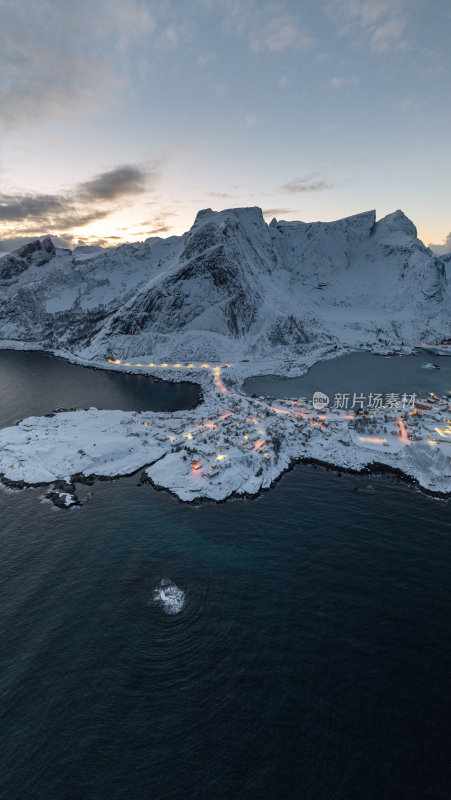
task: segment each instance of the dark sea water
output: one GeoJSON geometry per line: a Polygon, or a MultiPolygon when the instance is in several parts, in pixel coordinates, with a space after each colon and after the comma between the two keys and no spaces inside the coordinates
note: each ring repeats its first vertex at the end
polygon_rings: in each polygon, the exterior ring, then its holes
{"type": "Polygon", "coordinates": [[[354,393],[367,395],[371,392],[385,394],[389,392],[411,395],[415,393],[419,397],[427,396],[429,392],[440,394],[451,392],[451,357],[439,356],[423,353],[418,355],[382,357],[366,352],[356,352],[314,364],[304,376],[290,378],[284,378],[273,375],[251,377],[244,382],[244,390],[249,394],[278,397],[303,398],[311,399],[315,391],[325,392],[333,400],[335,393],[349,393],[352,400],[354,393]],[[437,365],[439,369],[426,369],[422,366],[427,363],[437,365]]]}
{"type": "Polygon", "coordinates": [[[394,478],[343,476],[306,466],[296,468],[260,499],[190,506],[131,479],[96,484],[82,507],[64,513],[39,500],[39,490],[0,494],[1,545],[0,796],[9,800],[145,798],[163,800],[283,798],[359,800],[449,799],[451,788],[450,739],[450,505],[429,498],[394,478]],[[152,599],[162,577],[172,581],[186,593],[185,607],[173,617],[152,599]]]}
{"type": "MultiPolygon", "coordinates": [[[[259,499],[188,505],[131,478],[78,487],[82,507],[61,511],[42,499],[46,489],[0,492],[0,798],[7,800],[181,800],[448,800],[451,796],[450,721],[450,504],[429,498],[394,477],[341,475],[318,468],[298,466],[259,499]],[[171,616],[154,597],[162,580],[173,582],[186,596],[180,612],[171,616]]],[[[31,369],[12,358],[12,373],[2,354],[5,409],[17,419],[32,404],[74,405],[73,391],[82,406],[90,405],[76,384],[59,377],[66,364],[57,360],[31,361],[31,369]],[[44,386],[55,365],[54,380],[59,391],[49,399],[44,386]]],[[[110,393],[110,374],[82,369],[83,374],[106,380],[110,393]]]]}
{"type": "Polygon", "coordinates": [[[31,415],[44,415],[59,407],[72,408],[89,408],[130,410],[173,411],[191,408],[198,404],[200,397],[199,385],[188,382],[176,383],[157,379],[153,377],[105,370],[88,369],[38,351],[0,351],[0,427],[5,427],[31,415]]]}

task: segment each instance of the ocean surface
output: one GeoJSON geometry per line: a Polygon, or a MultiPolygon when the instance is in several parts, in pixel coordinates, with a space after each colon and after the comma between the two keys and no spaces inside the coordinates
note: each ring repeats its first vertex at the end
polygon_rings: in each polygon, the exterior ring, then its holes
{"type": "Polygon", "coordinates": [[[348,393],[352,402],[353,394],[397,393],[425,397],[430,392],[441,394],[451,391],[451,357],[431,355],[427,353],[405,356],[377,356],[367,352],[355,352],[329,360],[322,361],[314,364],[306,374],[300,377],[286,378],[270,375],[251,377],[244,382],[245,393],[267,396],[311,399],[315,391],[322,391],[331,398],[332,404],[335,393],[348,393]],[[436,364],[440,369],[425,368],[426,364],[436,364]]]}
{"type": "Polygon", "coordinates": [[[0,490],[0,797],[9,800],[233,800],[448,800],[451,796],[450,722],[450,504],[427,496],[393,476],[352,476],[304,465],[296,467],[258,499],[187,505],[133,477],[78,487],[83,506],[63,511],[42,500],[45,489],[0,490]]]}
{"type": "Polygon", "coordinates": [[[193,408],[199,403],[201,395],[198,384],[188,382],[176,383],[157,379],[151,376],[131,374],[109,370],[99,370],[81,367],[39,351],[0,351],[0,427],[6,427],[28,416],[51,413],[55,408],[88,408],[92,406],[100,409],[170,411],[193,408]]]}

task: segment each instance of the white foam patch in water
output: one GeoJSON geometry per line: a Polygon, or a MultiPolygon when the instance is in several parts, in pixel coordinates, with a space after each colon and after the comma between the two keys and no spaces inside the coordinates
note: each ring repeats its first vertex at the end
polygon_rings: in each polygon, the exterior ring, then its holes
{"type": "Polygon", "coordinates": [[[173,615],[178,614],[183,609],[185,602],[185,593],[172,582],[164,578],[154,592],[154,602],[155,602],[163,606],[164,611],[168,614],[173,615]]]}

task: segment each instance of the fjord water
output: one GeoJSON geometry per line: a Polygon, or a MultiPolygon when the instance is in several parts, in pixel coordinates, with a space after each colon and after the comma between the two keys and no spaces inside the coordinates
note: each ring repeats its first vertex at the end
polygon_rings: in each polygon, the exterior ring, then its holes
{"type": "MultiPolygon", "coordinates": [[[[271,800],[282,797],[322,800],[449,799],[451,788],[448,721],[450,648],[448,643],[450,542],[449,503],[432,499],[394,478],[344,475],[300,465],[260,498],[189,506],[132,478],[78,487],[83,506],[63,512],[41,499],[46,490],[0,491],[0,797],[10,800],[118,800],[123,798],[189,800],[271,800]]],[[[197,386],[154,382],[135,376],[87,370],[37,352],[0,354],[1,425],[63,405],[132,409],[188,407],[198,401],[197,386]]],[[[420,370],[423,379],[436,381],[443,373],[420,370]]]]}
{"type": "Polygon", "coordinates": [[[354,393],[367,395],[371,392],[385,394],[390,392],[425,397],[430,392],[441,394],[451,391],[451,358],[433,355],[426,353],[404,356],[377,356],[367,352],[355,352],[343,356],[318,362],[312,366],[306,374],[298,377],[285,378],[274,375],[265,375],[248,378],[244,383],[245,393],[267,396],[311,399],[315,391],[322,391],[333,400],[335,393],[349,393],[351,405],[354,393]],[[425,369],[424,364],[436,364],[440,369],[425,369]]]}
{"type": "Polygon", "coordinates": [[[87,369],[39,351],[0,351],[0,427],[6,427],[28,416],[48,414],[58,407],[75,408],[87,408],[92,406],[101,409],[168,411],[193,408],[200,401],[200,391],[198,385],[188,382],[177,383],[159,380],[153,377],[106,370],[87,369]]]}
{"type": "Polygon", "coordinates": [[[261,498],[189,506],[132,478],[82,488],[83,507],[63,512],[39,500],[44,490],[0,491],[1,594],[0,607],[0,796],[12,800],[113,800],[123,798],[162,800],[272,800],[283,797],[310,800],[446,800],[451,790],[449,755],[450,645],[448,640],[450,543],[449,503],[430,498],[394,478],[343,476],[318,468],[298,466],[261,498]],[[172,616],[153,598],[162,581],[170,581],[184,593],[185,605],[172,616]]]}

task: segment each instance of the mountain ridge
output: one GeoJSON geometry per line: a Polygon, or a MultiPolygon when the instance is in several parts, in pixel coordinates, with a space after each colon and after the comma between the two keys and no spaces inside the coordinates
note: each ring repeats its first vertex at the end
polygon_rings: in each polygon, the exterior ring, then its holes
{"type": "Polygon", "coordinates": [[[374,209],[331,222],[272,221],[267,224],[259,207],[220,210],[200,209],[190,230],[180,236],[151,237],[143,241],[105,249],[78,247],[73,252],[55,247],[50,236],[37,239],[0,259],[0,339],[32,341],[50,349],[61,345],[89,359],[106,353],[121,357],[151,353],[169,357],[222,359],[296,355],[317,344],[354,346],[361,342],[416,343],[425,338],[449,338],[451,256],[436,256],[418,239],[415,226],[399,209],[377,221],[374,209]]]}

